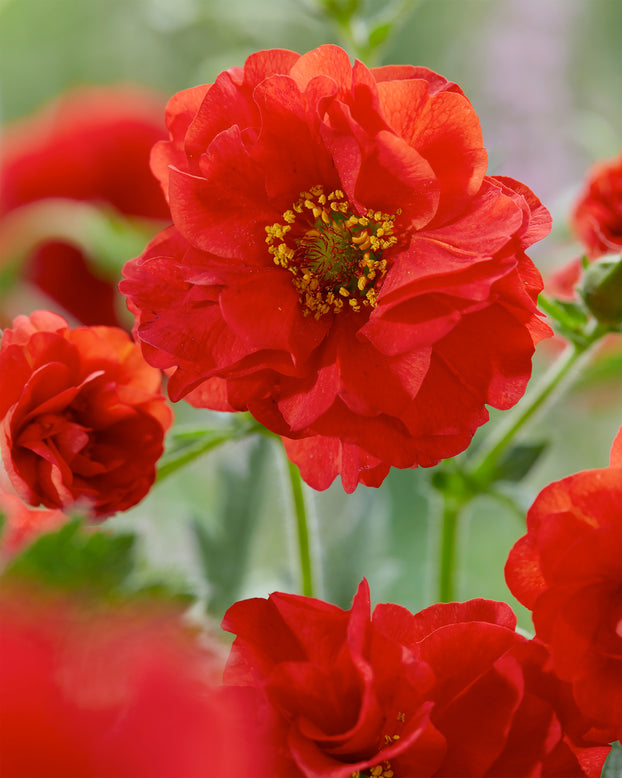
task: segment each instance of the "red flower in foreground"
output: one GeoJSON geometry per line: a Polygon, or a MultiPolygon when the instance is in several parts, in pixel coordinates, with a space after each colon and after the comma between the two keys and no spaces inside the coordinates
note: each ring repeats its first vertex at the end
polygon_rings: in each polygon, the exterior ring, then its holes
{"type": "Polygon", "coordinates": [[[369,589],[363,581],[349,612],[311,598],[275,593],[268,600],[256,599],[236,603],[225,616],[223,627],[237,634],[225,673],[225,682],[259,689],[276,716],[271,742],[276,761],[271,775],[346,778],[363,770],[375,775],[415,778],[437,776],[517,778],[529,776],[598,776],[609,749],[590,741],[589,723],[582,719],[571,698],[570,689],[546,669],[547,649],[515,633],[515,616],[506,604],[483,600],[435,605],[415,615],[395,604],[377,605],[370,619],[369,589]]]}
{"type": "MultiPolygon", "coordinates": [[[[131,87],[92,87],[73,90],[39,112],[8,127],[0,139],[0,233],[2,229],[2,217],[43,198],[60,197],[105,204],[130,217],[170,220],[168,208],[158,185],[149,171],[149,153],[154,143],[165,137],[161,101],[148,91],[131,87]]],[[[81,248],[63,241],[54,240],[38,246],[27,259],[22,275],[37,285],[68,312],[84,323],[113,325],[119,323],[116,307],[116,278],[102,278],[102,272],[93,268],[93,258],[85,255],[81,248]]]]}
{"type": "Polygon", "coordinates": [[[74,505],[100,517],[131,507],[144,497],[155,479],[155,464],[163,449],[163,437],[172,420],[171,411],[161,393],[161,373],[144,362],[139,349],[123,330],[106,327],[79,327],[71,331],[63,318],[47,311],[38,311],[29,317],[17,316],[12,329],[4,330],[0,346],[0,448],[6,470],[16,491],[29,504],[57,508],[69,508],[74,505]]]}
{"type": "Polygon", "coordinates": [[[539,494],[527,515],[527,534],[519,539],[511,551],[505,569],[508,586],[516,597],[532,611],[537,638],[549,645],[556,674],[572,685],[574,697],[581,710],[601,727],[611,729],[611,739],[622,739],[622,434],[618,433],[609,468],[581,472],[549,485],[539,494]]]}
{"type": "Polygon", "coordinates": [[[597,164],[591,170],[572,213],[571,222],[574,231],[585,248],[589,259],[595,259],[608,253],[620,253],[622,249],[622,153],[617,158],[597,164]]]}
{"type": "Polygon", "coordinates": [[[151,167],[167,192],[174,224],[125,267],[121,288],[137,318],[137,333],[150,363],[175,370],[169,384],[170,398],[216,409],[248,410],[266,427],[286,437],[287,452],[313,487],[326,488],[339,472],[348,493],[360,482],[379,486],[390,467],[429,466],[466,448],[476,428],[489,419],[486,404],[507,409],[520,398],[530,375],[534,343],[551,332],[538,316],[535,303],[542,280],[524,250],[550,230],[550,214],[524,185],[510,179],[485,176],[487,159],[476,114],[459,87],[423,67],[398,66],[368,69],[335,46],[323,46],[304,55],[282,50],[258,52],[241,67],[220,74],[214,84],[192,88],[173,97],[166,112],[171,139],[155,146],[151,167]]]}
{"type": "Polygon", "coordinates": [[[34,509],[29,508],[16,495],[4,492],[0,487],[0,517],[4,522],[0,537],[0,552],[10,556],[40,534],[54,530],[68,521],[68,517],[60,510],[34,509]]]}
{"type": "Polygon", "coordinates": [[[249,778],[259,754],[259,744],[253,730],[253,698],[217,686],[222,664],[219,651],[202,643],[182,625],[178,613],[155,606],[133,605],[89,611],[74,604],[27,591],[4,590],[0,598],[0,656],[0,759],[2,776],[14,778],[186,778],[249,778]]]}

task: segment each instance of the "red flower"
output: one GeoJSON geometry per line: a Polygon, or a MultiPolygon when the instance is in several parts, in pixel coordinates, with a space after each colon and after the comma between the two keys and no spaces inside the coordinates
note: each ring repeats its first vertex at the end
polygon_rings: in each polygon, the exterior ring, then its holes
{"type": "Polygon", "coordinates": [[[0,517],[4,522],[0,539],[0,551],[7,555],[12,555],[40,534],[54,530],[66,522],[69,518],[59,510],[34,510],[27,507],[16,495],[4,492],[0,487],[0,517]]]}
{"type": "Polygon", "coordinates": [[[29,504],[57,508],[69,508],[76,504],[100,517],[131,507],[144,497],[154,480],[156,462],[163,450],[163,437],[172,420],[171,411],[161,393],[161,373],[143,362],[139,349],[122,329],[106,327],[79,327],[71,331],[63,318],[47,311],[38,311],[29,317],[17,316],[12,329],[5,330],[0,345],[0,447],[6,470],[16,491],[29,504]]]}
{"type": "Polygon", "coordinates": [[[155,146],[151,166],[167,192],[175,226],[155,239],[141,257],[127,264],[121,288],[137,318],[137,332],[149,361],[161,367],[176,368],[169,385],[170,397],[221,408],[224,389],[230,409],[248,410],[266,427],[288,438],[288,452],[312,487],[325,488],[339,472],[348,492],[360,482],[378,486],[390,467],[429,466],[464,449],[488,415],[485,404],[507,409],[519,399],[529,378],[534,344],[550,332],[538,317],[535,302],[542,280],[523,250],[549,232],[550,215],[526,187],[511,179],[486,177],[486,154],[476,113],[458,86],[423,67],[397,66],[369,70],[336,46],[323,46],[304,55],[278,50],[258,52],[241,67],[220,74],[214,84],[190,89],[173,97],[166,112],[171,139],[155,146]]]}
{"type": "Polygon", "coordinates": [[[612,462],[609,468],[581,472],[548,485],[538,496],[527,514],[527,534],[518,540],[509,555],[505,569],[508,586],[516,597],[532,611],[537,638],[549,645],[555,671],[563,679],[572,684],[573,694],[581,710],[599,726],[611,729],[611,739],[622,739],[622,514],[622,437],[620,433],[612,453],[612,462]]]}
{"type": "Polygon", "coordinates": [[[369,589],[363,581],[349,612],[314,599],[278,593],[268,599],[237,602],[225,616],[223,627],[237,634],[225,673],[225,682],[259,689],[276,715],[271,744],[278,760],[272,775],[344,778],[363,770],[381,776],[448,776],[502,778],[528,776],[598,776],[608,750],[587,739],[589,724],[583,721],[562,683],[546,669],[547,650],[515,633],[515,616],[506,604],[477,599],[463,604],[435,605],[415,615],[394,604],[377,605],[370,619],[369,589]]]}
{"type": "Polygon", "coordinates": [[[615,159],[599,163],[592,168],[581,192],[572,214],[571,223],[576,235],[584,246],[589,259],[595,259],[608,253],[619,253],[622,249],[622,153],[615,159]]]}
{"type": "Polygon", "coordinates": [[[30,591],[5,590],[0,598],[1,633],[0,638],[0,751],[3,776],[14,778],[132,778],[205,778],[209,776],[249,778],[261,751],[253,728],[255,711],[253,697],[217,687],[222,664],[219,647],[200,642],[179,620],[179,614],[162,606],[131,604],[88,611],[69,601],[61,601],[30,591]]]}
{"type": "MultiPolygon", "coordinates": [[[[105,204],[130,217],[169,220],[170,216],[159,186],[149,171],[148,159],[152,145],[165,136],[160,99],[145,90],[127,87],[89,87],[71,91],[43,110],[10,126],[0,138],[0,230],[3,217],[21,207],[44,198],[60,197],[105,204]]],[[[22,275],[37,285],[68,312],[86,324],[118,324],[115,278],[103,278],[101,272],[93,269],[92,260],[77,246],[56,239],[40,245],[29,255],[22,275]]]]}

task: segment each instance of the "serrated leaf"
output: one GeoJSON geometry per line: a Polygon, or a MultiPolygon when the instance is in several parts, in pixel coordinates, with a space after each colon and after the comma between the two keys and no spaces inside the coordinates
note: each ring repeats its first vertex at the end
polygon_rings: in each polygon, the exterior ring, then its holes
{"type": "Polygon", "coordinates": [[[541,456],[548,446],[548,442],[543,441],[530,443],[519,443],[512,446],[501,459],[496,468],[493,479],[495,481],[504,481],[517,482],[522,480],[541,456]]]}

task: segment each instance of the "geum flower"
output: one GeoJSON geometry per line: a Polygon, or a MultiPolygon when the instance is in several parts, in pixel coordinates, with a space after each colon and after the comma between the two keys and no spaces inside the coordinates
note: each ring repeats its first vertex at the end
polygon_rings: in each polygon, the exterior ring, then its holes
{"type": "Polygon", "coordinates": [[[172,423],[172,414],[161,388],[162,374],[145,362],[138,347],[122,329],[113,327],[78,327],[72,330],[62,317],[47,311],[36,311],[29,317],[18,315],[11,328],[5,330],[0,341],[0,449],[5,468],[14,488],[21,498],[30,505],[86,511],[90,516],[102,518],[133,506],[146,495],[155,479],[155,465],[163,450],[163,436],[172,423]]]}
{"type": "Polygon", "coordinates": [[[378,486],[391,467],[430,466],[465,449],[476,429],[488,419],[486,404],[507,409],[521,397],[529,378],[534,344],[551,331],[540,319],[535,304],[542,280],[524,250],[550,230],[550,215],[526,186],[510,179],[485,176],[487,160],[477,115],[458,86],[423,67],[400,66],[369,69],[333,45],[302,54],[274,49],[252,55],[243,67],[221,73],[215,82],[174,95],[166,111],[171,140],[155,145],[151,165],[169,200],[174,226],[158,236],[140,257],[127,263],[120,287],[136,317],[136,332],[148,361],[173,372],[168,389],[171,398],[215,409],[250,411],[262,424],[284,437],[287,451],[309,485],[322,490],[340,473],[345,490],[353,492],[358,482],[378,486]]]}
{"type": "Polygon", "coordinates": [[[583,719],[572,699],[570,688],[550,672],[546,648],[515,633],[515,616],[507,604],[484,600],[434,605],[416,614],[394,604],[378,604],[370,615],[369,588],[364,580],[349,611],[312,598],[280,593],[235,603],[224,616],[223,627],[237,635],[225,671],[225,683],[256,689],[266,702],[267,739],[274,758],[271,777],[346,778],[360,774],[398,778],[456,778],[505,778],[599,776],[609,749],[604,740],[593,737],[589,720],[583,719]]]}
{"type": "Polygon", "coordinates": [[[532,612],[537,638],[549,647],[555,672],[572,686],[573,695],[583,714],[593,720],[595,726],[608,730],[610,740],[622,740],[622,513],[622,430],[613,444],[610,467],[580,472],[548,485],[539,494],[527,514],[527,532],[512,548],[505,567],[506,580],[511,591],[532,612]]]}

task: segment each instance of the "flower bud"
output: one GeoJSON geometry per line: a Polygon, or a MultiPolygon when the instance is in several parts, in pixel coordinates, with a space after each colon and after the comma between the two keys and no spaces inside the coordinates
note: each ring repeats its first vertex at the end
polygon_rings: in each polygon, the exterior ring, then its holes
{"type": "Polygon", "coordinates": [[[585,270],[583,279],[578,288],[579,293],[591,313],[601,322],[608,325],[617,325],[622,324],[622,257],[608,255],[593,263],[585,270]]]}

